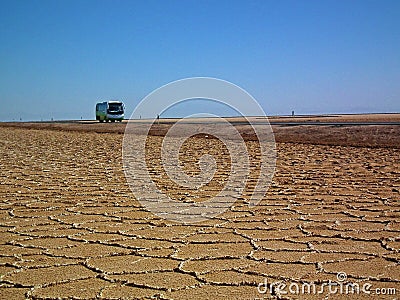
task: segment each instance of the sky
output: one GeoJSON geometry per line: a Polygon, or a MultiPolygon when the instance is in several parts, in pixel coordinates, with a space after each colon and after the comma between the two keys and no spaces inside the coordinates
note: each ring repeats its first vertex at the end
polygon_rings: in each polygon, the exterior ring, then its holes
{"type": "MultiPolygon", "coordinates": [[[[32,120],[93,119],[95,103],[118,98],[125,103],[127,117],[145,96],[161,86],[173,81],[189,77],[215,77],[234,83],[249,92],[260,104],[267,115],[289,115],[293,109],[296,114],[394,112],[400,112],[400,1],[338,0],[308,1],[245,1],[199,0],[120,1],[82,0],[78,1],[0,0],[0,120],[32,120]]],[[[185,114],[183,108],[178,113],[185,114]]]]}

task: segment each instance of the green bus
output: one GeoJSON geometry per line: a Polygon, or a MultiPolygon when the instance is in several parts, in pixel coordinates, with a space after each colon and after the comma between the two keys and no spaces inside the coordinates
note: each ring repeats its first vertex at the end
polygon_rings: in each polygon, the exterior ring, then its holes
{"type": "Polygon", "coordinates": [[[124,113],[125,107],[123,103],[124,102],[116,101],[107,101],[105,102],[101,102],[96,104],[96,120],[97,120],[101,122],[109,122],[109,121],[113,122],[117,121],[121,122],[124,118],[124,113]]]}

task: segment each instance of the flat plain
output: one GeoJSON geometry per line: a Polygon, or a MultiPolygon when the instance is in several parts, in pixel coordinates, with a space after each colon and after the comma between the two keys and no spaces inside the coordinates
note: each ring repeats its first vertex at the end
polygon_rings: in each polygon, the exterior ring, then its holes
{"type": "MultiPolygon", "coordinates": [[[[124,176],[121,149],[125,124],[100,124],[88,122],[68,123],[0,123],[0,250],[0,299],[140,299],[144,298],[183,299],[397,299],[400,292],[400,126],[392,125],[348,126],[274,126],[277,154],[276,168],[272,183],[262,201],[255,208],[248,205],[249,190],[225,213],[200,223],[182,224],[162,219],[145,210],[132,194],[124,176]],[[350,294],[328,289],[327,283],[369,285],[369,295],[362,292],[350,294]],[[317,292],[300,293],[304,284],[315,284],[317,292]],[[278,288],[278,283],[286,283],[286,289],[278,288]],[[295,286],[301,287],[295,294],[295,286]]],[[[220,144],[203,136],[192,137],[181,151],[191,154],[182,157],[183,163],[189,173],[198,171],[197,154],[206,149],[223,165],[205,190],[211,195],[219,190],[229,175],[229,156],[220,144]]],[[[175,199],[190,200],[191,194],[169,182],[161,167],[159,152],[163,133],[169,126],[160,123],[148,140],[151,150],[145,159],[159,187],[175,199]]],[[[246,142],[248,149],[256,148],[256,141],[250,138],[246,142]]],[[[256,180],[258,172],[252,172],[249,182],[256,180]]]]}

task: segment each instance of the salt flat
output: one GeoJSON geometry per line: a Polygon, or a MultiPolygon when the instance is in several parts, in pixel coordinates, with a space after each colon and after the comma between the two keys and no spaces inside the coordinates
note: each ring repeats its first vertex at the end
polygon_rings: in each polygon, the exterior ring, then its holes
{"type": "MultiPolygon", "coordinates": [[[[111,130],[107,133],[79,130],[31,127],[27,126],[11,127],[0,126],[1,171],[0,180],[0,299],[54,299],[58,298],[107,299],[128,298],[197,299],[314,298],[343,299],[350,295],[329,294],[327,288],[319,295],[302,295],[282,294],[274,288],[261,294],[257,286],[262,282],[312,283],[338,282],[337,273],[346,273],[346,282],[372,285],[370,297],[392,299],[399,295],[375,295],[376,288],[396,288],[400,294],[400,166],[398,141],[391,136],[397,134],[398,127],[383,129],[376,135],[380,140],[392,140],[388,144],[370,143],[370,129],[346,130],[350,137],[358,135],[358,140],[339,138],[335,145],[335,127],[320,143],[311,138],[303,143],[288,137],[290,128],[278,129],[276,172],[271,186],[260,204],[254,207],[248,207],[246,193],[225,213],[202,223],[182,224],[164,220],[145,210],[131,193],[124,176],[121,151],[123,136],[111,130]]],[[[229,165],[228,156],[218,143],[210,147],[210,140],[204,137],[195,137],[185,146],[187,151],[208,148],[222,165],[211,182],[199,195],[201,199],[216,192],[226,179],[229,165]]],[[[175,199],[191,198],[185,189],[180,189],[168,181],[160,165],[157,147],[163,138],[156,134],[149,137],[149,144],[156,148],[147,155],[149,169],[153,170],[158,186],[175,199]]],[[[188,172],[196,172],[195,154],[183,158],[188,172]]],[[[247,142],[249,149],[256,146],[250,138],[247,142]]],[[[365,295],[359,294],[352,298],[365,299],[365,295]]]]}

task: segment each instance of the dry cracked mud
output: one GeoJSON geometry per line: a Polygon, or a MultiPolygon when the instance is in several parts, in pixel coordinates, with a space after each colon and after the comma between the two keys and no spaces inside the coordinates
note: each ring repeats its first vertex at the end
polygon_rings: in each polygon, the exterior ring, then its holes
{"type": "MultiPolygon", "coordinates": [[[[0,299],[142,299],[149,298],[172,299],[351,299],[396,299],[400,293],[400,147],[377,148],[291,143],[277,143],[277,165],[272,184],[262,202],[255,207],[249,207],[244,196],[225,213],[205,222],[185,225],[164,220],[145,210],[131,193],[124,176],[121,155],[122,135],[110,133],[79,132],[0,127],[1,174],[0,182],[0,299]],[[347,275],[339,283],[371,284],[370,294],[329,293],[328,287],[319,294],[296,294],[277,288],[278,283],[289,285],[315,284],[318,288],[330,282],[339,284],[338,273],[347,275]],[[387,293],[394,288],[397,295],[377,295],[378,291],[387,293]]],[[[184,190],[172,189],[164,177],[158,176],[159,184],[176,198],[189,197],[184,190]]],[[[210,193],[224,184],[226,168],[216,172],[216,184],[210,186],[210,193]]],[[[198,137],[193,143],[193,149],[207,147],[211,141],[198,137]]],[[[154,170],[158,170],[156,150],[148,159],[154,170]]],[[[225,151],[215,152],[220,161],[226,159],[225,151]]],[[[149,139],[155,145],[159,144],[161,137],[154,136],[149,139]]],[[[196,166],[189,163],[188,168],[195,172],[196,166]]]]}

